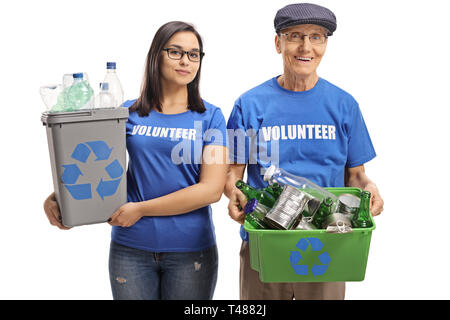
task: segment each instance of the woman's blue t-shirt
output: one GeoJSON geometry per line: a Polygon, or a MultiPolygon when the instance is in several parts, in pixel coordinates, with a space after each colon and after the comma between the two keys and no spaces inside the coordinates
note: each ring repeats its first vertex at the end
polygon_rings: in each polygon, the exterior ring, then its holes
{"type": "MultiPolygon", "coordinates": [[[[195,184],[199,182],[203,146],[209,145],[221,145],[226,146],[226,123],[221,110],[203,100],[206,109],[203,113],[188,111],[178,114],[163,114],[153,110],[145,117],[141,117],[135,112],[131,112],[126,127],[126,144],[129,157],[127,175],[127,196],[128,202],[141,202],[166,195],[195,184]]],[[[216,243],[210,205],[187,213],[169,216],[144,216],[132,226],[127,228],[114,226],[112,230],[112,240],[123,245],[138,249],[156,252],[185,252],[202,250],[212,246],[216,243]]],[[[137,100],[129,100],[124,103],[124,107],[129,107],[137,100]]]]}

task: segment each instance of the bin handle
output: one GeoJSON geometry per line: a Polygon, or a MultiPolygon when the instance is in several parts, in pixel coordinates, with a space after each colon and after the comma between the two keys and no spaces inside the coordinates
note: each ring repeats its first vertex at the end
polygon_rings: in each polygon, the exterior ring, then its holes
{"type": "Polygon", "coordinates": [[[86,116],[90,116],[92,115],[92,111],[78,111],[76,112],[71,112],[52,114],[52,117],[71,117],[86,116]]]}

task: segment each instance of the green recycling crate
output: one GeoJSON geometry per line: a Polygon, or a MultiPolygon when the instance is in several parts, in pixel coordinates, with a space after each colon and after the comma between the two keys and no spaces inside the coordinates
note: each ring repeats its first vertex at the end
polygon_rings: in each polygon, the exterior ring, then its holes
{"type": "MultiPolygon", "coordinates": [[[[354,228],[352,233],[341,234],[335,233],[327,233],[325,229],[319,230],[267,230],[255,229],[245,221],[244,228],[249,234],[250,256],[251,268],[259,272],[261,282],[325,282],[348,281],[360,281],[364,280],[369,251],[372,232],[375,228],[375,222],[371,228],[354,228]]],[[[358,188],[325,188],[337,196],[347,193],[360,197],[362,191],[358,188]]]]}

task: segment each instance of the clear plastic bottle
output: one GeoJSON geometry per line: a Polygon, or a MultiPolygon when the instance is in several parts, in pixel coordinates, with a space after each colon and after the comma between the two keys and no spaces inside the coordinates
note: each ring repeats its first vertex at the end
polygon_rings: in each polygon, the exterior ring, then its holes
{"type": "Polygon", "coordinates": [[[307,193],[317,199],[323,201],[328,198],[331,198],[336,205],[338,198],[334,195],[328,191],[314,183],[306,178],[294,175],[280,168],[278,168],[272,165],[266,171],[263,179],[271,185],[277,183],[282,186],[286,185],[290,185],[303,191],[307,193]]]}
{"type": "Polygon", "coordinates": [[[312,218],[318,220],[322,221],[327,216],[335,212],[338,204],[338,198],[333,194],[306,178],[294,175],[280,168],[277,168],[272,165],[265,171],[264,180],[266,181],[271,185],[277,183],[280,185],[289,185],[299,189],[308,194],[312,197],[312,201],[318,203],[312,203],[315,210],[307,210],[302,213],[306,216],[312,218]],[[308,212],[313,211],[315,212],[308,212]]]}
{"type": "Polygon", "coordinates": [[[46,111],[48,112],[52,110],[58,103],[58,98],[60,95],[62,91],[62,85],[58,85],[57,84],[53,85],[49,85],[41,86],[39,90],[43,101],[44,101],[46,107],[46,111]]]}
{"type": "Polygon", "coordinates": [[[107,72],[106,74],[103,82],[109,84],[109,91],[112,95],[113,96],[116,103],[116,107],[118,107],[122,105],[124,97],[124,92],[121,84],[116,73],[116,62],[107,62],[107,72]]]}
{"type": "Polygon", "coordinates": [[[64,100],[64,111],[74,111],[82,109],[91,109],[93,106],[93,97],[94,93],[92,88],[90,86],[88,81],[83,78],[83,73],[73,73],[73,82],[71,86],[67,89],[67,93],[64,100]]]}
{"type": "Polygon", "coordinates": [[[101,83],[100,84],[100,91],[95,100],[95,108],[115,108],[117,105],[113,96],[109,91],[109,84],[105,82],[101,83]]]}

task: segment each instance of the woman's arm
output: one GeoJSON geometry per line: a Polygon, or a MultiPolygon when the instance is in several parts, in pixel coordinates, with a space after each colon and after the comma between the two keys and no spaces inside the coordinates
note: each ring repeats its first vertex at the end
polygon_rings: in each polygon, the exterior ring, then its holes
{"type": "Polygon", "coordinates": [[[228,156],[226,147],[212,145],[204,147],[203,151],[200,178],[198,183],[161,197],[156,198],[146,201],[134,203],[128,203],[122,206],[111,216],[109,224],[125,227],[131,226],[144,216],[162,216],[177,215],[189,212],[206,206],[212,203],[219,201],[225,185],[227,170],[227,165],[226,160],[228,156]]]}
{"type": "Polygon", "coordinates": [[[365,173],[364,165],[351,168],[346,168],[345,177],[345,185],[348,187],[357,187],[363,190],[371,191],[371,199],[370,208],[373,216],[379,215],[383,211],[384,201],[381,196],[375,183],[370,180],[365,173]]]}

